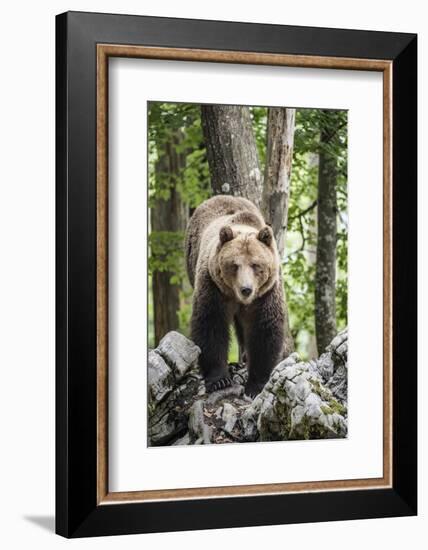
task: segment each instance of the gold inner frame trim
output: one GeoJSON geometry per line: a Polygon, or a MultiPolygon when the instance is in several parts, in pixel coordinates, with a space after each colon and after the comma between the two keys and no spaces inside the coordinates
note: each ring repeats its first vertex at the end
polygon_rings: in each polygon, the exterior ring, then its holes
{"type": "Polygon", "coordinates": [[[209,498],[233,497],[268,494],[385,488],[392,486],[392,61],[370,60],[355,58],[346,58],[195,49],[98,44],[97,51],[97,254],[97,503],[104,506],[110,503],[209,498]],[[232,486],[120,492],[109,492],[108,485],[108,61],[109,57],[127,57],[153,59],[264,65],[373,71],[383,72],[383,477],[377,478],[264,484],[232,486]]]}

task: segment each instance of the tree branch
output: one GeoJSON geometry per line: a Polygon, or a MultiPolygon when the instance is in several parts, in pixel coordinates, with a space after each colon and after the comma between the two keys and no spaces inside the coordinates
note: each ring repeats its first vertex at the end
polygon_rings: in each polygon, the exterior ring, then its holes
{"type": "Polygon", "coordinates": [[[305,216],[305,215],[316,207],[318,203],[318,200],[315,200],[312,204],[305,209],[301,211],[297,214],[289,218],[289,221],[292,221],[299,218],[300,219],[305,216]]]}

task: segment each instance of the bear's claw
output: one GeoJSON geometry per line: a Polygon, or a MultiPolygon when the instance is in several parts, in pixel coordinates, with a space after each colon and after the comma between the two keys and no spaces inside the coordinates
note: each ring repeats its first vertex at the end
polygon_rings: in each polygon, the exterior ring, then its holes
{"type": "Polygon", "coordinates": [[[254,400],[256,396],[258,396],[262,390],[263,389],[263,385],[261,388],[247,385],[245,388],[244,394],[252,400],[254,400]]]}
{"type": "Polygon", "coordinates": [[[208,393],[212,393],[212,392],[221,390],[231,386],[233,383],[233,381],[231,377],[224,377],[214,382],[208,383],[206,383],[206,389],[208,393]]]}

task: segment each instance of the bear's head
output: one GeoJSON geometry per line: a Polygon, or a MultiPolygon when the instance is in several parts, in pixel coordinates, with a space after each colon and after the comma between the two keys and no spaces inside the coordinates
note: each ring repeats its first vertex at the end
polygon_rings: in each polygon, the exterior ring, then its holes
{"type": "Polygon", "coordinates": [[[276,245],[271,228],[267,225],[258,231],[252,228],[248,231],[235,229],[230,226],[223,226],[220,230],[216,257],[217,274],[221,280],[222,286],[226,286],[229,294],[233,294],[236,300],[244,305],[248,305],[269,290],[277,280],[279,263],[276,245]]]}

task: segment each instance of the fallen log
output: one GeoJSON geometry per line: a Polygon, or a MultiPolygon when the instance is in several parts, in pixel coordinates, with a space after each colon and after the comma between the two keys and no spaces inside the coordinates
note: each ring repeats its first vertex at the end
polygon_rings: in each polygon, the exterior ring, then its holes
{"type": "Polygon", "coordinates": [[[246,367],[236,363],[229,365],[234,384],[230,387],[210,394],[206,393],[204,383],[198,369],[199,348],[179,332],[170,332],[161,341],[157,349],[149,351],[148,384],[148,446],[178,445],[310,439],[342,438],[347,436],[347,329],[335,337],[324,353],[317,360],[301,361],[297,353],[291,355],[276,366],[261,393],[252,400],[243,394],[247,375],[246,367]]]}

